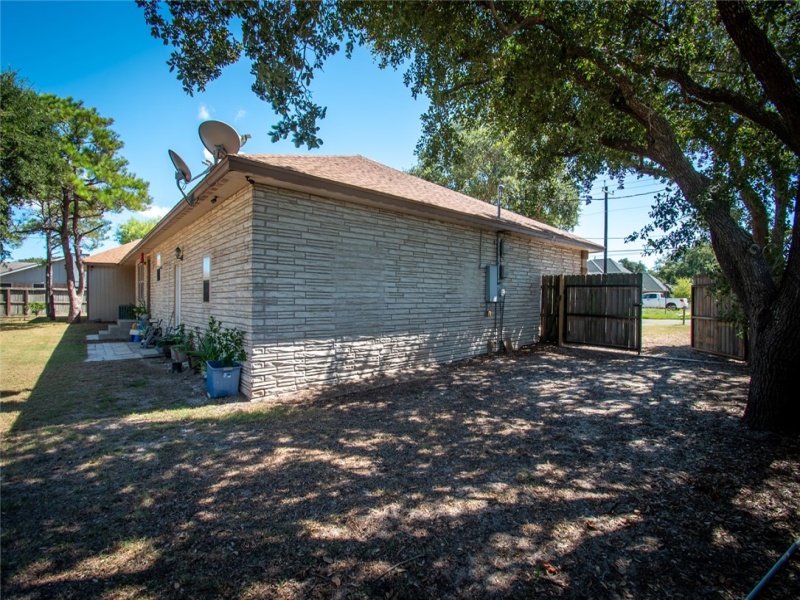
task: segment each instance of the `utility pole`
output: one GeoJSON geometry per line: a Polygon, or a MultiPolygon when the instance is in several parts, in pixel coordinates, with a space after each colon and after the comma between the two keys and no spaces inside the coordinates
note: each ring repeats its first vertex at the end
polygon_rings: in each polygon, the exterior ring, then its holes
{"type": "Polygon", "coordinates": [[[608,273],[608,200],[608,187],[605,181],[603,185],[604,199],[604,264],[603,269],[604,275],[608,273]]]}

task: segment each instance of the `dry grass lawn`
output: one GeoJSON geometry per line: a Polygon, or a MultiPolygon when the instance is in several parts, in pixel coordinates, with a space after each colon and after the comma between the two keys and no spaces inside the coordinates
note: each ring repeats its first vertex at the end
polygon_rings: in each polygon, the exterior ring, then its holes
{"type": "MultiPolygon", "coordinates": [[[[37,374],[13,372],[15,349],[45,334],[36,327],[0,330],[2,351],[2,594],[4,598],[743,598],[800,533],[800,442],[795,438],[747,432],[740,425],[748,374],[740,364],[706,358],[688,351],[688,326],[648,326],[643,356],[594,349],[539,347],[499,359],[483,358],[445,367],[424,378],[403,378],[377,389],[335,396],[303,396],[279,403],[212,402],[205,397],[199,376],[172,373],[162,360],[83,363],[82,328],[51,336],[55,350],[37,374]]],[[[762,599],[800,596],[800,560],[780,572],[762,599]]]]}

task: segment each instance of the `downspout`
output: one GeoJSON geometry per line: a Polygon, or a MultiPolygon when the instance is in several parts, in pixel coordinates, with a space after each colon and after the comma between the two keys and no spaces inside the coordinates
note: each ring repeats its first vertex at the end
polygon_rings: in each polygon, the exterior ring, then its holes
{"type": "Polygon", "coordinates": [[[504,185],[503,184],[499,184],[497,188],[497,218],[500,219],[501,215],[501,201],[502,193],[504,189],[504,185]]]}

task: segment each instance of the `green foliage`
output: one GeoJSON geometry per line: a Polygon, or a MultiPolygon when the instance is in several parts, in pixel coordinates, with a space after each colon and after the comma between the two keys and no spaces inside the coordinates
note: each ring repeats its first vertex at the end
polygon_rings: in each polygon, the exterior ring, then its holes
{"type": "MultiPolygon", "coordinates": [[[[71,290],[69,323],[80,318],[80,298],[85,288],[82,259],[84,253],[96,247],[105,237],[109,224],[104,217],[108,212],[119,212],[124,209],[140,210],[149,204],[148,184],[128,171],[128,162],[121,154],[123,144],[111,127],[113,120],[100,116],[95,109],[85,107],[81,101],[49,95],[40,95],[14,84],[14,75],[3,74],[3,87],[11,89],[13,96],[26,100],[3,105],[3,123],[28,123],[27,111],[33,111],[38,118],[34,124],[42,139],[35,144],[30,158],[17,161],[13,144],[3,145],[3,158],[10,156],[9,170],[8,200],[3,200],[3,206],[17,208],[19,213],[15,230],[20,236],[38,232],[44,233],[49,244],[60,243],[66,265],[78,264],[78,282],[71,269],[67,268],[67,279],[71,290]]],[[[19,145],[26,140],[15,128],[10,137],[19,145]]],[[[6,182],[6,167],[4,163],[2,180],[6,182]]]]}
{"type": "Polygon", "coordinates": [[[692,279],[688,278],[679,278],[672,286],[670,296],[678,298],[691,298],[692,286],[692,279]]]}
{"type": "Polygon", "coordinates": [[[47,195],[59,176],[61,167],[57,151],[57,135],[49,106],[43,99],[12,71],[4,71],[0,76],[0,193],[0,260],[7,258],[11,247],[18,243],[25,234],[13,226],[12,210],[21,208],[31,199],[47,195]]]}
{"type": "Polygon", "coordinates": [[[38,317],[40,313],[45,311],[47,305],[43,302],[31,302],[27,305],[29,311],[34,314],[34,316],[38,317]]]}
{"type": "Polygon", "coordinates": [[[131,312],[134,316],[134,318],[138,318],[145,314],[149,314],[149,311],[145,301],[141,299],[138,304],[130,304],[131,312]]]}
{"type": "Polygon", "coordinates": [[[433,140],[426,138],[421,141],[416,151],[420,162],[409,170],[411,174],[479,199],[493,203],[497,201],[499,184],[504,186],[499,198],[503,207],[518,213],[563,229],[570,229],[577,225],[579,201],[578,190],[561,171],[545,180],[540,180],[532,173],[527,160],[516,153],[510,141],[495,134],[486,126],[472,129],[461,128],[455,134],[457,138],[452,152],[443,152],[441,146],[433,140]]]}
{"type": "Polygon", "coordinates": [[[702,274],[712,276],[719,273],[719,266],[709,242],[701,242],[696,245],[682,249],[665,259],[657,261],[655,267],[655,273],[662,281],[672,284],[683,278],[691,279],[702,274]]]}
{"type": "MultiPolygon", "coordinates": [[[[526,175],[547,182],[567,167],[572,180],[588,183],[601,172],[620,178],[632,172],[677,182],[660,197],[649,222],[638,235],[655,251],[692,245],[708,231],[712,207],[715,221],[727,220],[755,237],[770,264],[753,265],[754,258],[732,256],[728,274],[739,264],[780,271],[788,253],[792,199],[796,199],[800,138],[793,138],[781,114],[774,111],[761,74],[755,74],[732,35],[750,24],[762,28],[796,80],[799,74],[800,22],[790,4],[752,4],[750,23],[727,25],[720,4],[680,2],[448,2],[198,3],[178,0],[165,5],[154,0],[138,0],[155,35],[176,47],[169,62],[188,92],[201,89],[244,55],[251,61],[255,94],[271,103],[280,120],[273,130],[274,139],[292,136],[297,145],[319,146],[317,121],[325,116],[325,108],[314,103],[310,88],[315,73],[330,56],[357,43],[369,46],[381,67],[406,68],[405,80],[414,95],[427,94],[432,104],[423,119],[424,137],[420,146],[421,174],[437,181],[459,179],[442,170],[461,164],[463,134],[488,126],[494,136],[526,162],[526,175]]],[[[479,198],[493,195],[493,185],[485,184],[486,191],[473,191],[479,198]]],[[[733,240],[720,240],[730,255],[733,240]]]]}
{"type": "Polygon", "coordinates": [[[115,234],[115,238],[120,245],[125,244],[142,238],[153,229],[158,222],[158,219],[139,219],[132,217],[118,226],[115,234]]]}
{"type": "Polygon", "coordinates": [[[17,262],[24,262],[35,263],[42,266],[46,265],[47,262],[46,259],[36,257],[32,258],[23,258],[18,260],[17,262]]]}
{"type": "Polygon", "coordinates": [[[192,356],[202,361],[220,361],[224,367],[234,366],[235,362],[243,362],[248,358],[244,349],[244,332],[235,328],[223,328],[220,322],[210,315],[207,327],[205,331],[196,330],[194,337],[196,341],[196,348],[191,352],[192,356]]]}
{"type": "Polygon", "coordinates": [[[627,269],[632,273],[646,273],[648,270],[646,266],[641,262],[637,261],[633,261],[627,258],[623,258],[619,260],[620,264],[627,269]]]}

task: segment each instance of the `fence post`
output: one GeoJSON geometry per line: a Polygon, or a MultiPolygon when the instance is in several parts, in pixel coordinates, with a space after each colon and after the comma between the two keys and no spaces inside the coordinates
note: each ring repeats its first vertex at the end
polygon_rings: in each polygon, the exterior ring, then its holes
{"type": "Polygon", "coordinates": [[[11,316],[11,289],[7,288],[2,290],[5,295],[5,316],[11,316]]]}

